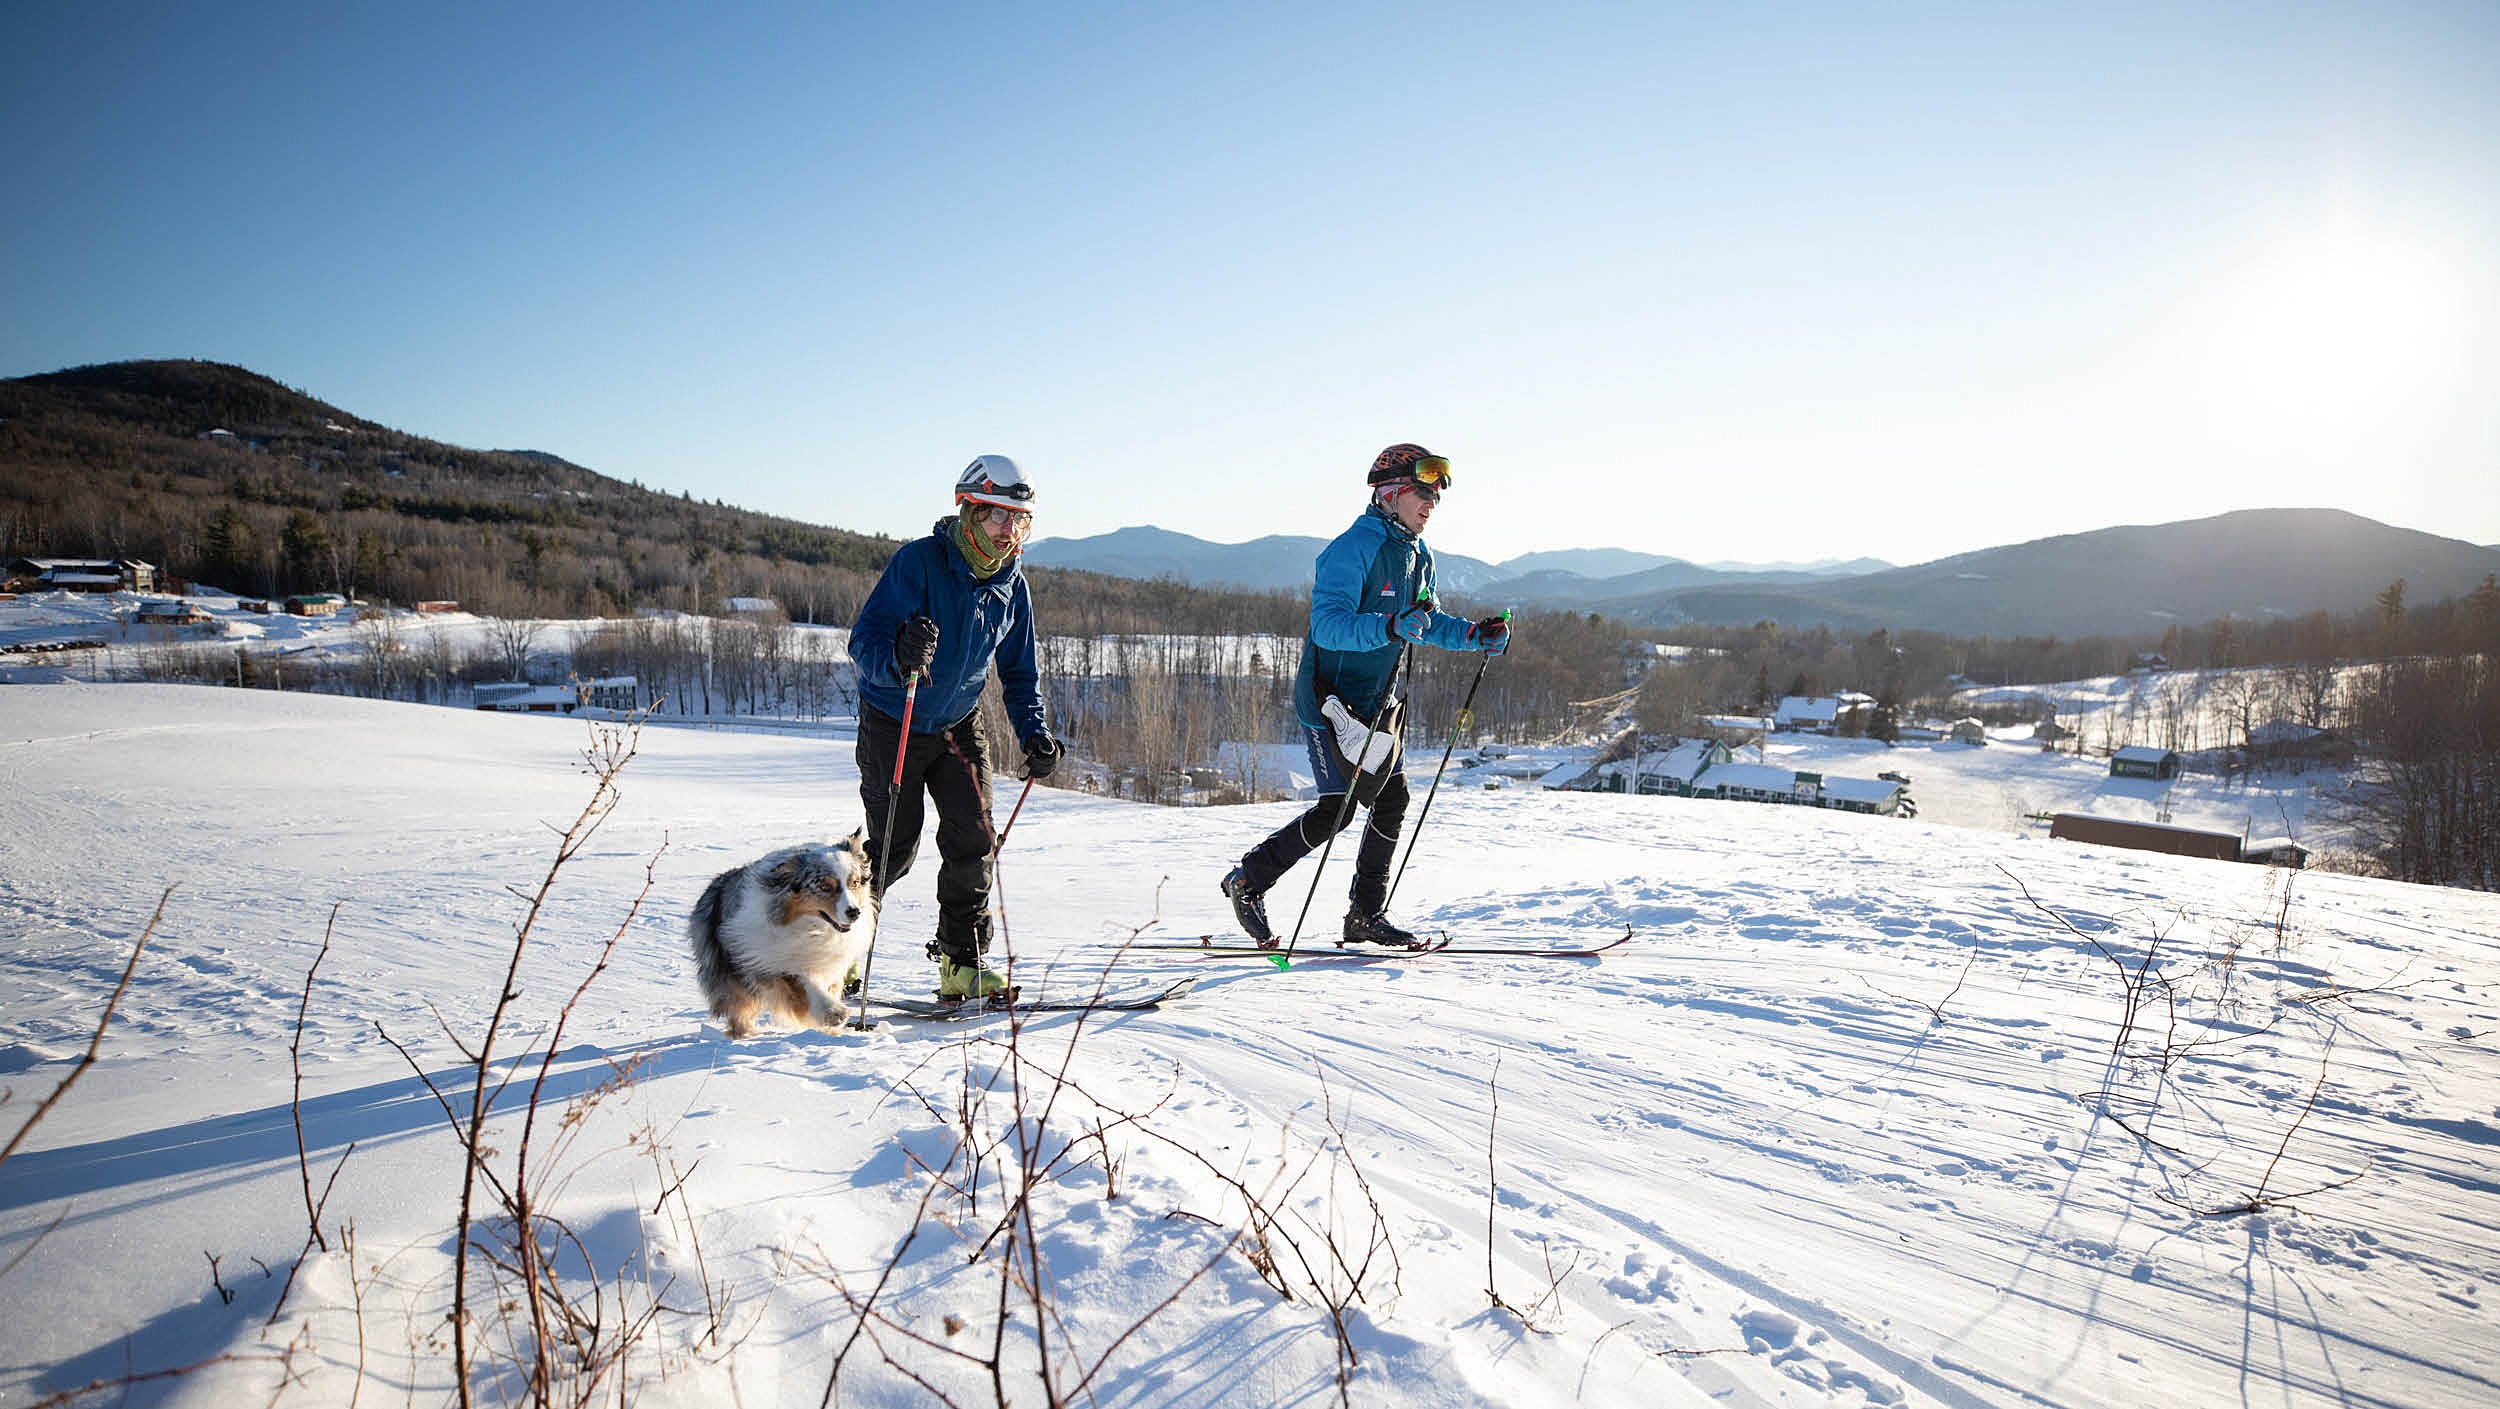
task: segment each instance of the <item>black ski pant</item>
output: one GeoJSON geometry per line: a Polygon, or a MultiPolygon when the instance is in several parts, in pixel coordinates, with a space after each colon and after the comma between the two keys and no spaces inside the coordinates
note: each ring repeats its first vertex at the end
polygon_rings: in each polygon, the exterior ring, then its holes
{"type": "Polygon", "coordinates": [[[988,912],[995,838],[990,815],[991,778],[977,710],[935,733],[915,733],[904,744],[901,722],[864,703],[860,706],[856,753],[871,862],[886,858],[883,869],[872,877],[873,893],[880,898],[913,867],[924,819],[923,796],[937,809],[936,841],[940,859],[936,888],[939,923],[929,954],[969,965],[991,947],[991,927],[988,912]],[[900,791],[893,798],[892,833],[885,830],[898,746],[903,756],[900,791]]]}
{"type": "MultiPolygon", "coordinates": [[[[1292,867],[1343,828],[1362,804],[1347,808],[1346,780],[1323,731],[1306,727],[1307,742],[1321,794],[1305,813],[1270,835],[1242,858],[1241,866],[1246,887],[1255,892],[1267,891],[1292,867]]],[[[1411,794],[1403,771],[1389,773],[1369,808],[1356,858],[1355,874],[1350,891],[1350,913],[1369,917],[1385,909],[1393,855],[1411,794]]]]}

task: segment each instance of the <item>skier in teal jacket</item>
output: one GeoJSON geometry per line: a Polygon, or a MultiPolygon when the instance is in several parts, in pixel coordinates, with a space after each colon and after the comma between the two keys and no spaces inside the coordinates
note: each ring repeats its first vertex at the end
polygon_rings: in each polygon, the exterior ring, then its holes
{"type": "Polygon", "coordinates": [[[1264,894],[1295,864],[1342,828],[1353,814],[1347,796],[1369,808],[1342,933],[1344,941],[1414,948],[1416,938],[1385,916],[1390,864],[1409,798],[1399,739],[1403,703],[1392,699],[1399,663],[1410,644],[1501,653],[1508,645],[1508,623],[1498,616],[1475,622],[1437,610],[1432,556],[1421,536],[1450,480],[1449,462],[1418,445],[1403,442],[1380,452],[1367,477],[1372,499],[1363,514],[1316,559],[1310,614],[1293,696],[1319,795],[1308,811],[1255,846],[1220,883],[1242,929],[1264,948],[1277,943],[1265,911],[1264,894]]]}

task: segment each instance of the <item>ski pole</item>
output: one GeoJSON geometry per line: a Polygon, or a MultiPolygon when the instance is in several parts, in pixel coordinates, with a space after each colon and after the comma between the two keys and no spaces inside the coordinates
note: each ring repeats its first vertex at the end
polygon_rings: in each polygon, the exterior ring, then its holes
{"type": "MultiPolygon", "coordinates": [[[[1389,702],[1386,693],[1368,728],[1361,751],[1351,762],[1356,766],[1354,776],[1348,778],[1345,795],[1336,819],[1323,845],[1312,882],[1284,953],[1288,961],[1297,950],[1299,935],[1313,901],[1335,838],[1348,824],[1362,772],[1361,765],[1379,731],[1379,725],[1389,714],[1389,702]]],[[[1398,662],[1402,665],[1406,657],[1407,647],[1402,645],[1398,662]]],[[[1396,670],[1394,666],[1391,675],[1393,685],[1396,670]]]]}
{"type": "Polygon", "coordinates": [[[1011,978],[1014,970],[1015,954],[1007,920],[1003,889],[1003,878],[996,869],[996,859],[1003,848],[1035,780],[1028,775],[1006,825],[998,834],[992,847],[992,890],[998,924],[998,935],[1003,946],[1011,978]]]}
{"type": "Polygon", "coordinates": [[[1035,780],[1028,775],[1007,823],[1001,830],[993,846],[993,857],[1003,849],[1022,807],[1032,788],[1035,780]]]}
{"type": "Polygon", "coordinates": [[[854,1030],[868,1029],[866,1001],[876,941],[882,927],[883,914],[882,899],[890,854],[896,808],[899,798],[910,736],[910,727],[920,675],[916,670],[907,680],[906,692],[881,840],[877,869],[873,878],[878,902],[877,926],[872,932],[869,946],[861,961],[859,999],[860,1007],[852,1025],[854,1030]]]}
{"type": "MultiPolygon", "coordinates": [[[[1479,670],[1463,700],[1442,758],[1437,768],[1425,802],[1409,835],[1404,855],[1391,882],[1383,908],[1393,899],[1398,885],[1411,858],[1424,823],[1428,818],[1439,785],[1460,735],[1472,723],[1472,703],[1494,655],[1488,652],[1480,663],[1479,670]]],[[[1505,624],[1510,619],[1510,611],[1506,608],[1503,614],[1505,624]]]]}

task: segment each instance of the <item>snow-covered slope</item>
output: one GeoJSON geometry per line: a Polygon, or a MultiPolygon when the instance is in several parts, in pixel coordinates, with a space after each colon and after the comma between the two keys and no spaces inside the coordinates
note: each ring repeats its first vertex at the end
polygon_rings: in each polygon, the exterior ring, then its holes
{"type": "MultiPolygon", "coordinates": [[[[623,939],[564,1029],[530,1147],[565,1273],[595,1272],[617,1317],[651,1315],[612,1376],[641,1404],[811,1404],[873,1404],[1040,1402],[1031,1296],[1000,1273],[1037,1268],[1055,1390],[1108,1405],[1325,1404],[1368,1404],[2467,1404],[2500,1396],[2484,1303],[2500,1274],[2500,1063],[2493,1058],[2500,898],[2123,852],[1800,809],[1459,787],[1441,793],[1395,907],[1410,922],[1490,945],[1635,936],[1599,960],[1121,957],[1111,941],[1222,930],[1216,875],[1293,805],[1172,812],[1036,789],[999,863],[1020,981],[1058,993],[1198,973],[1198,992],[1159,1013],[909,1025],[728,1043],[701,1015],[678,927],[708,877],[770,848],[859,821],[849,739],[649,729],[622,777],[623,802],[560,877],[521,969],[503,1051],[536,1049],[613,934],[623,939]],[[1018,1132],[1047,1167],[999,1179],[1018,1132]],[[1002,1303],[1012,1318],[999,1380],[984,1366],[1002,1303]],[[990,1160],[976,1187],[958,1143],[967,1129],[990,1160]]],[[[152,1371],[133,1402],[443,1403],[461,1155],[444,1120],[498,991],[523,903],[589,792],[582,723],[247,691],[66,684],[0,688],[0,1079],[7,1134],[68,1074],[163,887],[175,886],[96,1063],[0,1170],[0,1404],[152,1371]],[[270,1322],[329,1171],[320,1248],[270,1322]],[[306,1022],[299,1107],[289,1045],[327,931],[306,1022]]],[[[898,886],[872,983],[887,993],[926,988],[930,858],[898,886]]],[[[502,1403],[525,1303],[482,1297],[486,1399],[502,1403]]],[[[534,1056],[488,1126],[497,1178],[514,1180],[534,1056]]],[[[1312,929],[1334,924],[1346,880],[1342,854],[1320,887],[1312,929]]],[[[1309,866],[1273,897],[1290,921],[1309,866]]]]}

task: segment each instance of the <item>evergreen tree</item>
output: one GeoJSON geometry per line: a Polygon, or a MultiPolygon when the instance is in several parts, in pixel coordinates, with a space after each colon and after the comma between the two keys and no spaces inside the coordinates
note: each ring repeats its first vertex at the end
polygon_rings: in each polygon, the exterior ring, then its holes
{"type": "Polygon", "coordinates": [[[294,591],[309,591],[325,586],[324,573],[330,562],[331,538],[316,514],[305,508],[291,512],[281,532],[282,572],[285,586],[294,591]]]}
{"type": "Polygon", "coordinates": [[[203,539],[201,572],[231,590],[253,590],[260,561],[260,548],[249,520],[238,508],[230,504],[221,508],[210,520],[203,539]]]}

